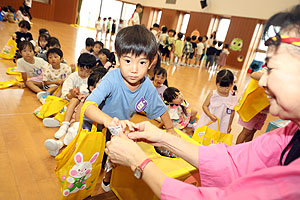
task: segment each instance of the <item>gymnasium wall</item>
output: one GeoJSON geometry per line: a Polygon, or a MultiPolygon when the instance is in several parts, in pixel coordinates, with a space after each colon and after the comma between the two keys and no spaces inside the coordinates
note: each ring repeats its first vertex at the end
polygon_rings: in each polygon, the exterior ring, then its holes
{"type": "MultiPolygon", "coordinates": [[[[50,0],[50,4],[46,4],[34,1],[32,2],[32,6],[30,10],[30,12],[33,17],[34,18],[38,18],[47,20],[51,20],[61,22],[68,23],[70,24],[75,23],[77,14],[77,8],[78,0],[50,0]]],[[[24,0],[1,0],[0,2],[0,6],[6,6],[10,5],[17,10],[18,10],[21,5],[22,7],[23,1],[24,0]]]]}

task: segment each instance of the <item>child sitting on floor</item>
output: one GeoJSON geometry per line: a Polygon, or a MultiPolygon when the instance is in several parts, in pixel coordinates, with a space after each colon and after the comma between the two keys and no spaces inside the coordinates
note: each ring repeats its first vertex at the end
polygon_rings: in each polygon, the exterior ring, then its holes
{"type": "Polygon", "coordinates": [[[165,101],[168,106],[168,111],[171,119],[175,128],[179,129],[183,129],[186,127],[193,128],[193,124],[195,123],[197,113],[194,109],[190,108],[188,103],[185,101],[183,96],[181,92],[176,88],[172,87],[168,87],[163,93],[163,97],[165,101]]]}
{"type": "Polygon", "coordinates": [[[61,62],[63,59],[63,52],[58,48],[53,48],[48,50],[47,55],[49,63],[48,65],[44,66],[42,70],[43,74],[43,82],[44,88],[48,90],[47,91],[43,91],[38,93],[37,95],[38,99],[53,93],[60,86],[64,83],[64,81],[72,72],[71,68],[67,65],[61,62]]]}
{"type": "MultiPolygon", "coordinates": [[[[84,95],[80,100],[76,99],[78,101],[73,101],[73,98],[70,102],[66,111],[65,116],[65,121],[67,116],[71,116],[70,122],[70,126],[67,130],[65,137],[62,137],[58,140],[51,139],[47,139],[44,144],[48,151],[51,156],[56,156],[61,148],[65,145],[68,145],[73,139],[77,134],[79,126],[80,115],[80,111],[83,104],[87,95],[84,95]]],[[[107,72],[107,70],[103,68],[98,68],[89,76],[88,81],[88,88],[90,94],[94,89],[100,82],[107,72]]]]}
{"type": "Polygon", "coordinates": [[[90,53],[91,54],[93,50],[94,43],[94,39],[92,38],[87,38],[85,43],[86,45],[86,47],[85,48],[81,50],[80,54],[86,53],[90,53]]]}
{"type": "MultiPolygon", "coordinates": [[[[92,70],[96,65],[96,60],[94,56],[90,54],[86,53],[82,53],[78,59],[78,71],[71,74],[64,82],[62,88],[62,93],[61,98],[66,99],[70,101],[70,103],[74,101],[78,103],[79,103],[79,99],[78,98],[89,93],[87,85],[88,78],[92,72],[92,70]]],[[[64,122],[63,120],[62,125],[58,131],[56,132],[54,137],[58,139],[65,135],[70,125],[71,115],[72,117],[72,111],[70,115],[65,115],[64,122]]],[[[53,118],[46,118],[43,120],[43,124],[47,127],[56,127],[60,126],[60,125],[59,121],[53,118]]]]}
{"type": "Polygon", "coordinates": [[[160,67],[154,70],[154,77],[152,82],[156,89],[160,97],[163,99],[163,94],[168,85],[167,80],[167,72],[164,68],[160,67]]]}
{"type": "Polygon", "coordinates": [[[34,54],[34,47],[32,43],[27,41],[25,41],[20,43],[20,47],[19,47],[22,58],[21,58],[17,60],[17,72],[21,72],[23,81],[24,81],[24,86],[26,86],[31,90],[36,93],[38,93],[44,91],[42,80],[43,76],[42,75],[42,67],[48,64],[48,63],[41,58],[35,57],[34,54]]]}

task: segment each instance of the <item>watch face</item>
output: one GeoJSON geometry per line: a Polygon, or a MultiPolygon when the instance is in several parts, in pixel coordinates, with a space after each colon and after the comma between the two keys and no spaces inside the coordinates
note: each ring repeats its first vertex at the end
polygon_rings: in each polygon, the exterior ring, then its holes
{"type": "Polygon", "coordinates": [[[138,179],[140,179],[142,174],[142,173],[137,167],[134,171],[134,176],[138,179]]]}

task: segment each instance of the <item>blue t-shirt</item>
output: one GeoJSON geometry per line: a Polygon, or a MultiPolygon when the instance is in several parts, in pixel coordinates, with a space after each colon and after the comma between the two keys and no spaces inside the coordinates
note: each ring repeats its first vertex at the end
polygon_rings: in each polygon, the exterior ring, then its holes
{"type": "Polygon", "coordinates": [[[98,86],[97,86],[89,96],[86,101],[92,101],[96,103],[102,111],[111,117],[116,117],[121,120],[130,120],[136,112],[144,111],[149,119],[153,119],[159,117],[166,112],[167,108],[158,94],[155,88],[152,83],[149,79],[145,77],[143,81],[140,85],[138,89],[133,92],[127,87],[123,79],[121,74],[120,69],[115,69],[105,75],[98,86]]]}

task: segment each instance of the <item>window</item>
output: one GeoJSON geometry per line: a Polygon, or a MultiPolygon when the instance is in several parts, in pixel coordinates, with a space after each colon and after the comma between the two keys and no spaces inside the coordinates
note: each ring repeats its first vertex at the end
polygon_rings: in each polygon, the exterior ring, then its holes
{"type": "Polygon", "coordinates": [[[180,31],[181,33],[185,34],[186,32],[190,17],[190,14],[184,14],[182,23],[180,31]]]}
{"type": "MultiPolygon", "coordinates": [[[[111,0],[102,0],[102,6],[100,16],[101,18],[105,18],[111,17],[112,19],[116,19],[117,23],[119,21],[120,15],[122,8],[122,3],[121,1],[111,0]]],[[[89,1],[91,0],[87,0],[89,1]]]]}
{"type": "Polygon", "coordinates": [[[100,7],[101,1],[95,0],[83,0],[80,12],[80,26],[82,26],[94,28],[95,26],[95,22],[98,18],[100,10],[100,7]]]}
{"type": "Polygon", "coordinates": [[[120,17],[124,20],[128,21],[132,16],[135,11],[136,7],[136,5],[132,4],[124,3],[122,14],[122,17],[120,17]]]}
{"type": "Polygon", "coordinates": [[[225,18],[221,18],[219,23],[216,34],[216,40],[219,41],[224,42],[229,28],[230,23],[230,19],[225,18]]]}
{"type": "Polygon", "coordinates": [[[161,17],[162,13],[161,9],[159,12],[158,10],[158,13],[156,23],[159,24],[160,24],[161,17]]]}

